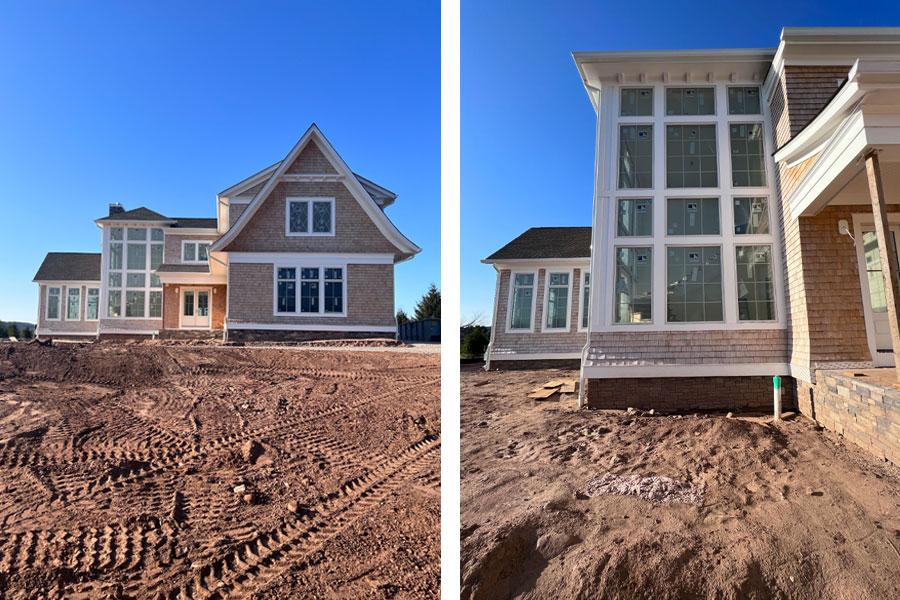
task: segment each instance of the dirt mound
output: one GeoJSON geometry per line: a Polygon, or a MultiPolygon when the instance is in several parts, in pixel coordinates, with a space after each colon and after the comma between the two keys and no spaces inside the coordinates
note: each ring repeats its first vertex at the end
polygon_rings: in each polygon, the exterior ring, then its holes
{"type": "Polygon", "coordinates": [[[0,598],[67,597],[95,598],[204,597],[436,597],[439,584],[439,472],[440,428],[439,356],[407,353],[193,347],[146,344],[100,344],[47,347],[21,344],[0,350],[0,514],[0,598]]]}
{"type": "Polygon", "coordinates": [[[896,568],[900,543],[900,470],[821,432],[802,416],[774,425],[765,417],[711,415],[665,416],[578,410],[574,401],[537,402],[526,397],[537,384],[576,375],[567,371],[470,372],[463,372],[461,413],[462,571],[463,599],[544,598],[788,598],[797,599],[898,597],[900,589],[896,568]],[[679,498],[690,502],[656,501],[679,498]]]}

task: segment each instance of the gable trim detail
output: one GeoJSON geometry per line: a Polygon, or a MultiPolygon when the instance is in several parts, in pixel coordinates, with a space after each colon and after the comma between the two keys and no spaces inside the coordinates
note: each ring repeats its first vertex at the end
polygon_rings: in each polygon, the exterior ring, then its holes
{"type": "Polygon", "coordinates": [[[416,254],[422,250],[404,236],[393,224],[375,202],[315,124],[312,124],[287,155],[270,174],[264,185],[257,193],[232,227],[210,248],[214,251],[224,251],[233,241],[252,219],[260,207],[283,177],[290,166],[313,138],[320,150],[334,167],[338,174],[342,175],[347,188],[382,234],[403,254],[416,254]]]}

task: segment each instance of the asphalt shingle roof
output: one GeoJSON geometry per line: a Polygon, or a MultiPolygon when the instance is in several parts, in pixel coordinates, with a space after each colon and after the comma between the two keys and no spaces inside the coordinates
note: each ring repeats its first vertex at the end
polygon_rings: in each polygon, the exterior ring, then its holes
{"type": "Polygon", "coordinates": [[[192,218],[175,217],[172,219],[176,221],[176,228],[196,228],[217,229],[217,218],[192,218]]]}
{"type": "Polygon", "coordinates": [[[101,261],[101,253],[93,253],[51,252],[47,254],[34,278],[34,281],[100,281],[101,261]]]}
{"type": "Polygon", "coordinates": [[[591,227],[535,227],[529,229],[507,244],[489,256],[484,260],[493,261],[508,259],[590,258],[591,227]]]}
{"type": "Polygon", "coordinates": [[[97,219],[99,221],[171,221],[168,217],[144,207],[139,207],[134,209],[114,214],[97,219]]]}

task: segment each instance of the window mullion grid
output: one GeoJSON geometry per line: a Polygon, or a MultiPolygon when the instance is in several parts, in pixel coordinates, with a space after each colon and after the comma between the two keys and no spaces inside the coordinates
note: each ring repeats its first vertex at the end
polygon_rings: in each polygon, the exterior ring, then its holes
{"type": "Polygon", "coordinates": [[[718,152],[720,220],[722,245],[721,249],[723,320],[727,327],[737,326],[737,289],[733,199],[734,195],[731,158],[730,129],[730,118],[728,104],[728,87],[726,83],[717,83],[716,88],[716,102],[720,107],[716,130],[718,152]]]}

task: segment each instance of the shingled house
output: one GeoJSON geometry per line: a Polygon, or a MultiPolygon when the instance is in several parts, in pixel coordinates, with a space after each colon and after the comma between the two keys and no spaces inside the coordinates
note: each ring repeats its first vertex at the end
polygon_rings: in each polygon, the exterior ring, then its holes
{"type": "Polygon", "coordinates": [[[393,285],[395,264],[411,258],[421,250],[398,231],[384,212],[396,200],[396,194],[351,171],[317,127],[312,125],[283,159],[217,194],[215,218],[170,217],[144,207],[126,210],[119,204],[110,205],[108,214],[94,221],[101,231],[101,252],[92,254],[52,252],[47,255],[34,278],[39,288],[38,337],[183,336],[221,336],[230,339],[301,339],[347,337],[393,337],[396,332],[393,285]]]}
{"type": "Polygon", "coordinates": [[[860,394],[851,411],[847,406],[854,383],[841,383],[835,372],[894,365],[900,353],[900,331],[895,314],[900,294],[895,240],[900,226],[900,28],[784,28],[778,48],[677,51],[575,52],[574,61],[596,114],[596,161],[594,207],[589,247],[584,241],[578,257],[561,255],[562,231],[533,229],[487,259],[498,270],[493,331],[488,360],[491,369],[525,361],[574,360],[581,370],[583,403],[594,407],[707,408],[770,406],[773,375],[784,376],[802,411],[828,421],[838,430],[860,428],[862,438],[894,439],[877,451],[900,460],[900,395],[891,387],[860,394]]]}

